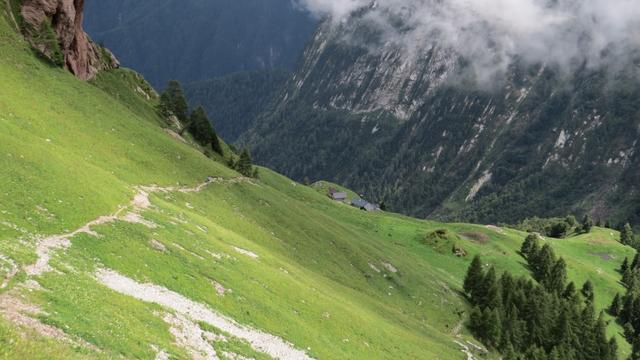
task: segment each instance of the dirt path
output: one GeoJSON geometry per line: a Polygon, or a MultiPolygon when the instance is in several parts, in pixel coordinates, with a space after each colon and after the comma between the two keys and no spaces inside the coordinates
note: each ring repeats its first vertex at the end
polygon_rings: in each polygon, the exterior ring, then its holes
{"type": "Polygon", "coordinates": [[[114,271],[102,269],[96,272],[95,276],[101,283],[113,290],[140,300],[161,305],[195,321],[202,321],[247,342],[256,350],[267,354],[277,359],[298,360],[312,360],[304,351],[296,349],[294,345],[276,336],[239,324],[233,320],[211,309],[207,306],[193,301],[179,294],[157,285],[139,283],[114,271]]]}
{"type": "Polygon", "coordinates": [[[252,180],[242,177],[229,179],[217,178],[211,178],[204,182],[194,187],[162,187],[154,185],[148,186],[140,186],[136,188],[136,192],[132,200],[128,205],[120,207],[114,214],[103,216],[89,222],[73,232],[58,235],[54,235],[44,238],[39,239],[36,246],[37,261],[33,264],[29,265],[24,269],[28,276],[36,276],[41,275],[52,270],[49,264],[52,253],[56,250],[67,248],[71,245],[70,239],[79,234],[87,234],[93,236],[98,236],[98,234],[91,230],[92,227],[118,221],[122,221],[141,224],[151,228],[156,227],[152,222],[145,220],[141,217],[141,212],[151,207],[151,203],[149,199],[150,195],[154,193],[168,193],[172,192],[189,193],[197,193],[203,190],[207,186],[215,183],[222,184],[234,184],[244,182],[252,182],[252,180]]]}
{"type": "Polygon", "coordinates": [[[11,259],[7,257],[0,253],[0,265],[4,264],[7,269],[2,270],[6,270],[6,274],[1,280],[0,285],[0,289],[7,287],[12,278],[18,273],[19,269],[15,262],[11,259]]]}

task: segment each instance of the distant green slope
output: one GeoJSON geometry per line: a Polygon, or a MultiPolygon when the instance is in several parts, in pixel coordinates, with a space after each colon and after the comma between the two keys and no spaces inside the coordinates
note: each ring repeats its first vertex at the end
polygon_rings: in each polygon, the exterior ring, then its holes
{"type": "MultiPolygon", "coordinates": [[[[211,348],[224,360],[237,354],[263,360],[283,349],[284,356],[300,352],[317,359],[466,359],[455,339],[473,340],[462,325],[469,307],[459,294],[463,277],[472,256],[479,253],[488,262],[517,274],[528,274],[517,252],[525,234],[517,231],[466,224],[440,224],[382,212],[372,214],[335,203],[314,188],[303,186],[267,169],[261,169],[260,181],[248,180],[163,131],[144,95],[131,88],[132,78],[122,71],[102,74],[94,84],[81,83],[71,75],[37,60],[21,39],[0,16],[0,201],[0,279],[8,280],[0,295],[0,358],[66,359],[73,358],[154,358],[160,354],[175,358],[189,358],[193,352],[211,348]],[[456,233],[469,256],[462,258],[423,243],[424,235],[441,227],[456,233]],[[202,183],[208,175],[216,178],[211,184],[202,183]],[[90,229],[82,227],[97,219],[90,229]]],[[[549,240],[569,265],[570,277],[578,283],[590,278],[596,284],[598,309],[604,308],[621,289],[616,269],[624,256],[632,256],[634,251],[617,243],[617,234],[598,228],[594,233],[563,240],[549,240]],[[610,254],[610,261],[597,254],[610,254]]],[[[611,335],[621,330],[613,324],[608,327],[611,335]]],[[[629,345],[623,345],[623,356],[629,352],[629,345]]]]}

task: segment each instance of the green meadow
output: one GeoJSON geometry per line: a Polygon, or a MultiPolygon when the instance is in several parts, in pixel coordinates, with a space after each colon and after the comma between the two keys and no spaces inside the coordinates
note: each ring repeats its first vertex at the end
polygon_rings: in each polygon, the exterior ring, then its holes
{"type": "MultiPolygon", "coordinates": [[[[160,192],[150,194],[151,206],[140,214],[155,227],[118,220],[91,228],[97,235],[83,233],[73,237],[68,248],[54,251],[50,264],[53,270],[29,279],[23,268],[37,261],[36,246],[43,237],[71,232],[101,216],[111,214],[130,203],[139,185],[187,187],[199,185],[209,176],[230,179],[241,177],[221,160],[207,157],[197,148],[169,136],[153,109],[157,99],[135,90],[146,83],[127,69],[104,73],[88,84],[38,59],[3,16],[0,20],[0,253],[20,269],[0,295],[16,296],[42,310],[31,317],[66,334],[64,339],[48,336],[22,324],[0,318],[0,358],[16,359],[125,358],[153,359],[160,348],[172,359],[190,358],[189,350],[178,343],[163,315],[174,311],[109,289],[93,276],[100,269],[109,269],[138,282],[163,287],[251,328],[280,337],[317,359],[467,359],[455,341],[474,341],[463,325],[470,309],[460,292],[466,269],[475,253],[500,270],[530,276],[524,261],[517,253],[526,234],[513,230],[469,224],[442,224],[384,212],[368,213],[330,200],[325,193],[328,183],[315,187],[304,186],[262,167],[259,180],[211,183],[198,193],[160,192]],[[424,239],[437,229],[447,229],[451,238],[437,244],[424,239]],[[458,258],[450,249],[456,245],[467,254],[458,258]],[[40,286],[24,286],[34,279],[40,286]]],[[[588,278],[595,284],[597,310],[605,309],[617,292],[624,292],[617,269],[625,257],[632,257],[635,251],[618,243],[618,232],[598,228],[589,234],[549,241],[568,264],[569,276],[579,287],[588,278]]],[[[208,340],[221,358],[232,358],[232,354],[258,359],[271,358],[245,341],[207,323],[199,323],[202,330],[225,337],[226,341],[208,340]]],[[[608,335],[617,335],[623,357],[631,351],[620,335],[621,328],[611,321],[608,335]]],[[[0,280],[9,274],[11,265],[0,267],[0,280]]]]}

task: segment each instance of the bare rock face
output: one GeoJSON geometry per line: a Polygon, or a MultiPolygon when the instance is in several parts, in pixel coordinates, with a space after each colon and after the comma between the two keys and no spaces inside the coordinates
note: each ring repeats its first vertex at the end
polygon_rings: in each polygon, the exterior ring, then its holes
{"type": "MultiPolygon", "coordinates": [[[[24,0],[22,5],[21,12],[24,21],[32,32],[41,32],[49,24],[55,35],[66,68],[80,79],[89,80],[93,78],[99,70],[110,68],[116,68],[120,65],[117,60],[108,50],[100,48],[89,39],[82,26],[84,5],[84,0],[24,0]]],[[[45,44],[34,43],[33,36],[30,40],[34,46],[45,55],[50,57],[55,51],[45,44]]]]}

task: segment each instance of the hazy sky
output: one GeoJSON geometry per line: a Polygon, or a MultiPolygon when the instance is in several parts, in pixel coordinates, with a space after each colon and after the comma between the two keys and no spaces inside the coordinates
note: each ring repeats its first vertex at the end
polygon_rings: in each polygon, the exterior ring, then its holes
{"type": "Polygon", "coordinates": [[[612,65],[629,59],[631,53],[640,48],[640,0],[381,0],[374,2],[370,0],[294,0],[317,16],[329,16],[337,23],[348,19],[350,13],[359,8],[372,7],[365,17],[382,31],[385,40],[410,49],[426,48],[435,45],[453,49],[470,60],[477,71],[489,74],[503,71],[516,57],[529,63],[546,63],[569,69],[586,62],[588,66],[612,65]],[[390,19],[401,17],[408,28],[400,32],[391,25],[390,19]]]}

